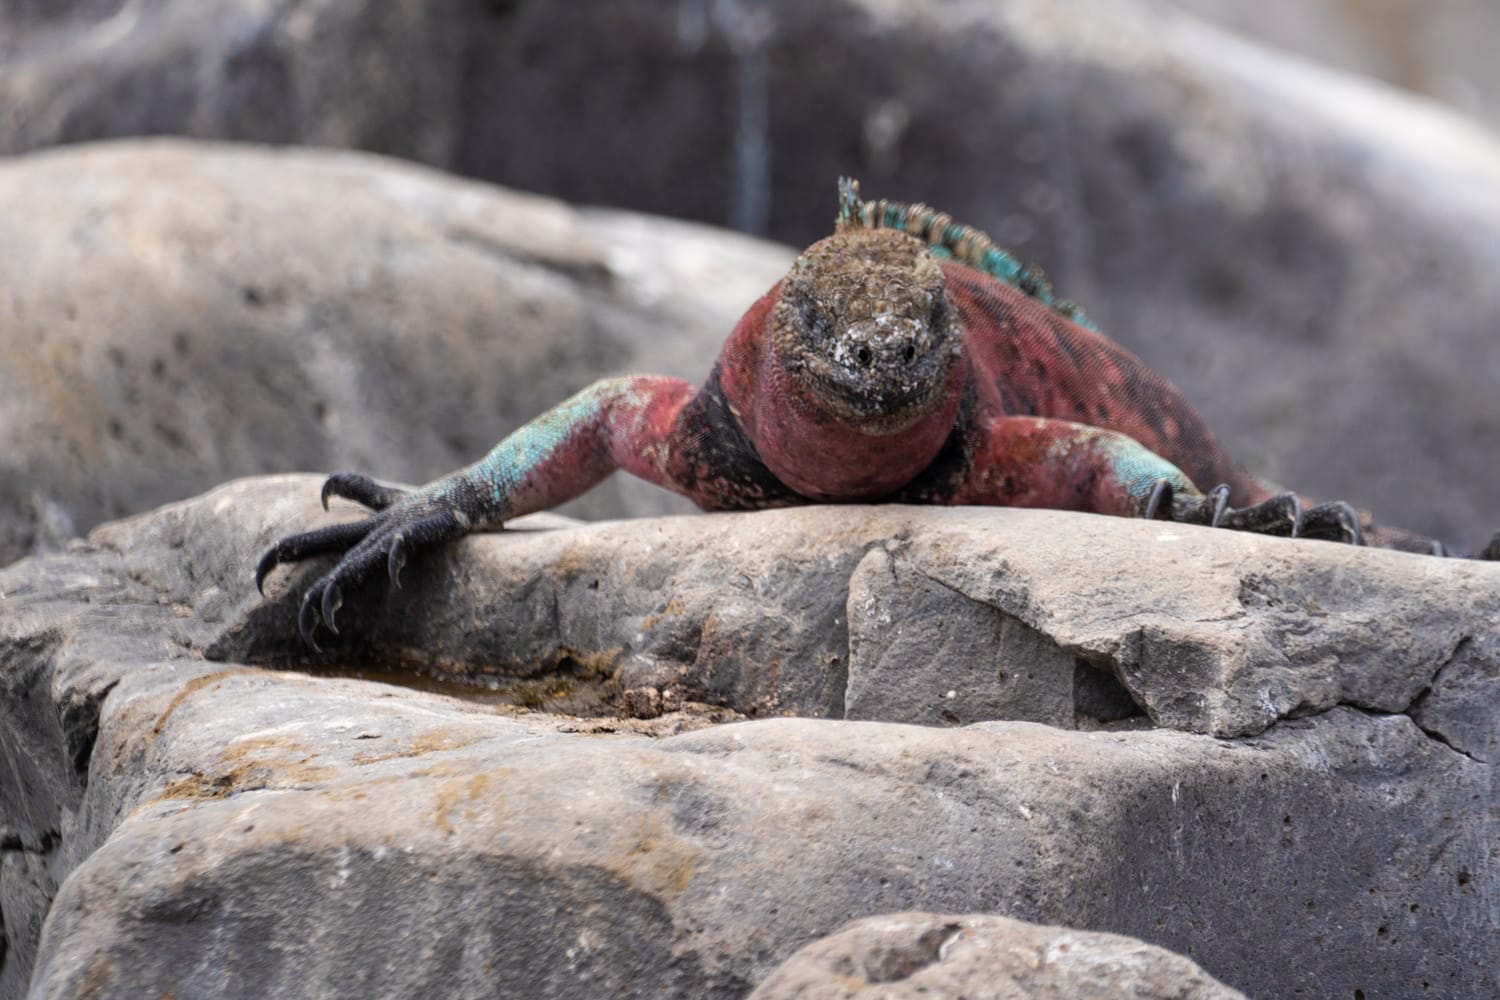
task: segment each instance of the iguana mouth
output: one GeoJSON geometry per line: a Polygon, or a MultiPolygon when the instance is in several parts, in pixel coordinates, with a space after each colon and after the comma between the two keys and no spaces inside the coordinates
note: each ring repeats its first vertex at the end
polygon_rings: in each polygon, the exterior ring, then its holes
{"type": "Polygon", "coordinates": [[[880,434],[900,430],[929,413],[943,397],[953,358],[950,351],[927,351],[918,355],[914,349],[895,348],[884,357],[873,347],[858,345],[848,348],[847,355],[803,355],[786,367],[800,380],[818,405],[840,420],[880,434]],[[892,353],[900,363],[888,363],[892,353]]]}

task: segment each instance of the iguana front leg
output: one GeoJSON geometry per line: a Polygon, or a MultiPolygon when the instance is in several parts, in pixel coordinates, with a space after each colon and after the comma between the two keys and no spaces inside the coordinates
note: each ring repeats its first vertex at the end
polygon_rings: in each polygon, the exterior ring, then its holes
{"type": "Polygon", "coordinates": [[[1241,508],[1228,507],[1228,487],[1218,486],[1204,492],[1177,467],[1125,434],[1086,424],[1048,418],[1009,416],[978,422],[968,429],[952,464],[923,477],[896,498],[910,502],[1034,507],[1151,518],[1278,535],[1304,535],[1360,543],[1358,518],[1348,504],[1323,504],[1305,511],[1297,495],[1285,492],[1241,508]]]}
{"type": "Polygon", "coordinates": [[[298,627],[310,644],[320,622],[336,634],[336,615],[345,591],[384,570],[394,585],[408,555],[475,531],[498,526],[515,517],[556,506],[583,493],[620,467],[653,483],[694,496],[694,483],[683,483],[685,427],[679,417],[696,390],[684,380],[647,376],[608,379],[593,385],[514,432],[477,463],[410,492],[382,486],[363,476],[346,473],[332,475],[323,487],[322,500],[337,494],[375,509],[372,517],[283,538],[262,555],[255,573],[258,588],[275,565],[333,552],[344,553],[336,565],[308,588],[301,606],[298,627]]]}

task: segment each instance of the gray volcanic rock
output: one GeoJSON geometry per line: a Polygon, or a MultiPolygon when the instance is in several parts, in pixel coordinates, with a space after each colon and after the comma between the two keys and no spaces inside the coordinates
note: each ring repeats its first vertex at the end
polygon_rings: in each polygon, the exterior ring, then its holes
{"type": "MultiPolygon", "coordinates": [[[[503,435],[597,378],[624,370],[654,370],[701,380],[744,307],[782,274],[791,252],[728,234],[608,212],[580,213],[565,206],[366,156],[153,142],[77,149],[0,162],[0,288],[0,386],[0,562],[53,547],[97,522],[195,493],[232,476],[254,472],[354,468],[381,477],[424,482],[482,456],[503,435]]],[[[684,500],[620,477],[573,509],[588,515],[691,510],[684,500]]]]}
{"type": "MultiPolygon", "coordinates": [[[[860,175],[870,195],[926,201],[982,228],[1047,269],[1109,332],[1186,390],[1244,464],[1308,494],[1357,502],[1389,521],[1476,550],[1499,525],[1500,475],[1489,458],[1500,446],[1493,388],[1500,376],[1496,331],[1500,318],[1500,150],[1493,135],[1440,107],[1253,46],[1155,0],[925,0],[624,5],[608,0],[545,3],[250,2],[246,0],[67,0],[0,26],[16,53],[0,71],[0,150],[135,132],[353,145],[415,157],[468,174],[565,198],[728,223],[802,245],[827,231],[836,175],[860,175]]],[[[1396,24],[1393,39],[1420,51],[1436,30],[1489,66],[1491,35],[1456,3],[1422,4],[1422,33],[1396,24]]],[[[529,389],[525,378],[492,385],[491,400],[529,389]]],[[[267,394],[286,407],[293,387],[275,383],[267,394]]],[[[1259,7],[1239,16],[1277,22],[1259,7]]],[[[265,175],[271,190],[296,182],[265,175]]],[[[471,420],[458,433],[485,436],[471,420]]]]}
{"type": "Polygon", "coordinates": [[[1461,752],[1481,761],[1493,764],[1500,760],[1500,720],[1495,716],[1494,706],[1500,702],[1500,652],[1495,635],[1489,634],[1464,640],[1432,680],[1430,686],[1412,706],[1411,716],[1422,728],[1461,752]]]}
{"type": "Polygon", "coordinates": [[[11,153],[59,143],[167,133],[200,137],[366,149],[440,165],[450,161],[461,140],[458,112],[463,104],[462,70],[476,6],[456,0],[302,0],[19,0],[0,8],[0,108],[0,152],[11,153]]]}
{"type": "Polygon", "coordinates": [[[1173,5],[1247,37],[1337,68],[1370,76],[1446,103],[1493,126],[1500,125],[1500,73],[1488,44],[1500,30],[1500,9],[1486,0],[1381,0],[1351,3],[1346,0],[1278,0],[1252,5],[1236,0],[1169,0],[1173,5]]]}
{"type": "MultiPolygon", "coordinates": [[[[249,581],[255,551],[286,530],[317,521],[314,477],[236,482],[199,499],[97,529],[86,543],[0,571],[0,749],[7,850],[0,878],[7,946],[0,995],[350,996],[742,997],[796,951],[857,917],[908,910],[993,915],[1132,936],[1181,953],[1249,995],[1495,993],[1495,768],[1420,729],[1396,702],[1439,676],[1425,696],[1455,720],[1447,679],[1486,674],[1494,616],[1477,594],[1496,567],[1051,512],[825,508],[573,527],[478,537],[408,566],[400,594],[364,613],[368,638],[313,655],[289,642],[296,576],[276,575],[264,602],[249,581]],[[999,719],[953,728],[899,724],[901,707],[863,701],[871,721],[764,719],[694,729],[735,714],[688,703],[693,695],[757,714],[809,710],[825,692],[850,691],[875,637],[901,635],[904,593],[921,578],[943,581],[956,595],[945,607],[918,587],[910,627],[940,618],[954,634],[999,625],[1007,675],[1067,665],[1040,638],[1118,673],[1117,687],[1167,724],[1259,733],[1236,739],[1147,726],[1140,717],[1091,732],[999,719]],[[652,721],[523,712],[505,702],[549,703],[592,683],[602,704],[625,703],[630,674],[652,658],[657,681],[671,664],[679,692],[652,721]],[[373,682],[416,662],[496,679],[462,698],[373,682]],[[1473,634],[1458,656],[1429,661],[1414,626],[1473,634]],[[1372,629],[1387,654],[1311,655],[1372,629]],[[1389,622],[1357,603],[1359,590],[1387,602],[1389,622]],[[1448,593],[1447,619],[1413,592],[1448,593]],[[507,637],[513,612],[546,621],[507,637]],[[432,653],[415,644],[438,627],[450,636],[432,653]],[[817,653],[824,648],[849,658],[848,676],[817,653]],[[875,617],[846,611],[857,591],[875,617]],[[300,671],[249,666],[244,653],[300,671]],[[1391,699],[1362,709],[1337,700],[1391,699]]],[[[914,642],[895,641],[915,673],[948,671],[961,714],[1039,702],[984,695],[982,648],[951,642],[923,661],[914,642]]]]}
{"type": "Polygon", "coordinates": [[[1002,917],[978,915],[952,916],[923,913],[900,913],[860,920],[799,951],[757,987],[748,1000],[907,1000],[911,998],[959,997],[974,1000],[1244,1000],[1244,994],[1221,985],[1184,958],[1129,938],[1033,925],[1002,917]]]}
{"type": "MultiPolygon", "coordinates": [[[[344,636],[319,635],[330,659],[371,656],[503,684],[566,671],[581,680],[606,676],[627,689],[653,689],[664,701],[707,701],[753,715],[784,713],[938,724],[1012,718],[1086,728],[1145,712],[1158,725],[1224,736],[1256,734],[1276,722],[1345,704],[1381,712],[1405,712],[1421,694],[1442,705],[1463,702],[1459,677],[1494,670],[1496,651],[1488,640],[1500,615],[1500,565],[1198,529],[1165,523],[1012,509],[820,506],[761,513],[581,525],[563,534],[524,532],[472,537],[459,544],[464,559],[434,560],[389,596],[382,581],[339,613],[344,636]]],[[[284,662],[303,653],[295,626],[301,586],[330,564],[319,560],[267,580],[270,599],[206,647],[212,656],[253,662],[284,662]]],[[[260,542],[355,515],[356,505],[342,502],[331,515],[318,510],[316,479],[283,479],[222,503],[248,507],[260,542]]],[[[253,562],[254,548],[235,553],[242,566],[253,562]]]]}

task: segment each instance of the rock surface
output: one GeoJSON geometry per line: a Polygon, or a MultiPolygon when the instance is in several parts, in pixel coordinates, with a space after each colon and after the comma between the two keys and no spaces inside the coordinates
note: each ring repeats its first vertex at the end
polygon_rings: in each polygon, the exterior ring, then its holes
{"type": "MultiPolygon", "coordinates": [[[[1468,703],[1469,684],[1495,692],[1493,625],[1500,617],[1500,565],[1194,529],[1178,525],[1046,511],[819,506],[765,513],[579,525],[565,533],[519,532],[466,539],[460,559],[436,561],[395,594],[347,595],[339,636],[319,635],[329,657],[382,659],[503,684],[566,672],[580,683],[606,677],[626,690],[653,689],[665,700],[714,702],[751,715],[788,714],[956,725],[1007,717],[1083,729],[1145,712],[1156,725],[1222,736],[1254,735],[1279,720],[1344,706],[1404,714],[1421,695],[1433,720],[1468,703]]],[[[205,648],[213,658],[282,664],[304,655],[295,622],[302,586],[330,564],[318,560],[267,579],[268,600],[205,648]]],[[[304,476],[245,499],[266,539],[361,515],[346,501],[328,515],[317,509],[318,479],[304,476]]],[[[1443,736],[1467,748],[1477,742],[1477,719],[1443,736]]]]}
{"type": "Polygon", "coordinates": [[[480,6],[451,0],[119,0],[21,0],[0,8],[0,137],[0,152],[12,153],[60,143],[167,133],[212,138],[367,149],[440,165],[449,163],[461,142],[462,72],[480,6]]]}
{"type": "MultiPolygon", "coordinates": [[[[618,205],[761,230],[798,245],[825,233],[833,177],[861,175],[870,194],[924,200],[982,227],[1043,266],[1115,336],[1188,391],[1242,462],[1311,495],[1349,498],[1393,522],[1474,550],[1497,528],[1499,421],[1491,401],[1500,366],[1494,333],[1500,314],[1500,150],[1493,135],[1440,108],[1249,45],[1155,0],[928,0],[622,5],[605,0],[491,4],[228,0],[74,0],[15,20],[15,52],[0,75],[0,150],[130,132],[362,145],[577,201],[618,205]]],[[[1456,30],[1490,64],[1489,32],[1456,30]]],[[[493,387],[492,400],[529,389],[525,378],[493,387]]],[[[1458,16],[1447,2],[1424,16],[1426,26],[1458,16]]],[[[484,435],[469,423],[429,432],[484,435]]],[[[264,174],[267,196],[292,182],[264,174]]],[[[287,385],[270,393],[288,407],[287,385]]]]}
{"type": "Polygon", "coordinates": [[[239,996],[743,996],[800,948],[859,917],[904,911],[995,915],[1131,936],[1179,952],[1248,996],[1493,994],[1498,788],[1492,764],[1454,747],[1496,728],[1492,593],[1500,568],[1146,523],[1035,512],[845,508],[629,522],[479,537],[412,565],[366,641],[310,655],[289,642],[294,581],[278,573],[263,603],[248,579],[255,552],[277,535],[318,519],[312,476],[233,483],[199,499],[96,530],[86,544],[0,570],[5,842],[0,889],[7,943],[0,995],[239,996]],[[909,670],[952,690],[958,727],[905,725],[932,705],[862,701],[865,720],[768,718],[697,728],[742,713],[847,715],[863,661],[890,675],[887,649],[910,650],[909,670]],[[1076,730],[999,717],[1041,711],[1066,725],[1055,677],[1036,676],[1037,698],[997,696],[974,678],[997,669],[1014,673],[1098,674],[1081,703],[1138,702],[1137,715],[1112,722],[1075,711],[1076,730]],[[661,695],[656,719],[592,719],[519,710],[594,683],[602,703],[640,704],[643,674],[661,695]],[[352,678],[421,663],[495,677],[498,690],[459,698],[352,678]],[[1000,652],[951,642],[924,660],[902,631],[939,622],[953,634],[998,634],[1000,652]],[[1452,731],[1419,728],[1415,699],[1452,731]],[[440,631],[449,638],[432,653],[416,643],[440,631]],[[925,580],[953,589],[946,606],[925,580]]]}
{"type": "MultiPolygon", "coordinates": [[[[781,276],[791,252],[732,235],[614,212],[587,212],[363,155],[197,146],[166,141],[76,149],[0,162],[0,449],[0,563],[61,542],[100,521],[187,496],[233,476],[252,472],[352,468],[396,480],[423,482],[479,458],[503,435],[597,378],[624,370],[653,370],[700,379],[744,307],[781,276]]],[[[668,494],[620,477],[573,509],[584,514],[656,513],[691,508],[668,494]]]]}
{"type": "Polygon", "coordinates": [[[1491,56],[1489,42],[1500,30],[1500,9],[1486,0],[1275,0],[1252,6],[1236,0],[1170,0],[1171,4],[1236,33],[1343,70],[1368,75],[1448,104],[1493,126],[1500,125],[1500,68],[1491,56]]]}
{"type": "Polygon", "coordinates": [[[863,919],[797,952],[752,993],[749,1000],[909,1000],[944,997],[983,1000],[1244,1000],[1244,995],[1217,982],[1180,956],[1116,935],[1085,933],[1057,927],[1040,927],[1001,917],[904,913],[863,919]]]}

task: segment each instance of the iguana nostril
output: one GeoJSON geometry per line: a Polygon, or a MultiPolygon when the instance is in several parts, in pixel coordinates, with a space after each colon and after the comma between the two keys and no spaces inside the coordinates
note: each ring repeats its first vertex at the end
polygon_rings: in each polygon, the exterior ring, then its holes
{"type": "Polygon", "coordinates": [[[865,346],[860,346],[856,351],[856,358],[861,365],[868,366],[872,360],[872,354],[869,348],[865,346]]]}
{"type": "Polygon", "coordinates": [[[914,361],[916,354],[915,345],[908,344],[905,348],[903,355],[904,361],[909,364],[914,361]]]}

